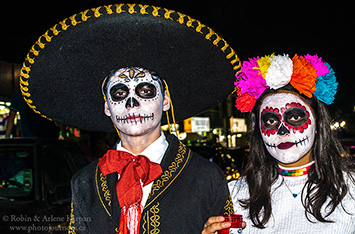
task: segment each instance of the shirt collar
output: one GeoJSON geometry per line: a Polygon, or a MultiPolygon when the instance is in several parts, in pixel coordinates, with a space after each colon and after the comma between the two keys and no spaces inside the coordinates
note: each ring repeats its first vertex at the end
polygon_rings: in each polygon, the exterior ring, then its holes
{"type": "MultiPolygon", "coordinates": [[[[144,151],[139,154],[142,155],[143,155],[149,158],[150,161],[160,164],[165,153],[169,145],[169,144],[166,140],[166,138],[162,131],[160,137],[147,147],[144,151]]],[[[117,145],[116,150],[119,150],[128,152],[134,155],[136,155],[126,149],[122,147],[121,143],[120,141],[117,145]]]]}

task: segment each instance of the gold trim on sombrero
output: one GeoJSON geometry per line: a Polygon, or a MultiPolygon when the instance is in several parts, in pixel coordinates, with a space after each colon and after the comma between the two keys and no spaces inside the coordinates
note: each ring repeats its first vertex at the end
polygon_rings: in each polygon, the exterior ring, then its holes
{"type": "Polygon", "coordinates": [[[150,14],[155,17],[165,18],[167,20],[174,20],[170,15],[175,12],[178,16],[177,22],[188,27],[195,28],[195,31],[205,36],[205,39],[211,41],[213,45],[221,49],[222,53],[226,53],[226,59],[229,60],[235,71],[241,68],[241,62],[235,52],[228,44],[228,43],[210,28],[203,24],[199,21],[189,16],[176,11],[154,6],[137,4],[115,4],[113,5],[107,5],[94,8],[88,9],[65,19],[52,27],[41,36],[37,40],[27,55],[22,67],[20,77],[20,87],[25,100],[32,109],[43,117],[51,119],[39,112],[31,99],[30,89],[28,88],[31,69],[31,65],[35,63],[36,58],[45,47],[49,43],[52,41],[53,37],[58,36],[61,32],[65,31],[69,28],[83,23],[92,19],[89,18],[98,18],[104,14],[111,15],[115,13],[120,14],[127,11],[130,14],[138,14],[145,15],[150,14]],[[229,51],[226,49],[230,48],[229,51]]]}

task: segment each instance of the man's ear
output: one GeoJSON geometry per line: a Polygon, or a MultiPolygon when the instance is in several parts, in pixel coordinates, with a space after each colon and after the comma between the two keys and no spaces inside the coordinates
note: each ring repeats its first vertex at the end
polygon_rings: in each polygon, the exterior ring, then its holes
{"type": "Polygon", "coordinates": [[[107,102],[105,100],[104,107],[104,113],[108,116],[110,117],[111,115],[111,113],[108,106],[107,102]]]}
{"type": "Polygon", "coordinates": [[[170,108],[170,100],[168,94],[169,93],[165,90],[164,94],[163,107],[163,111],[168,111],[170,108]]]}

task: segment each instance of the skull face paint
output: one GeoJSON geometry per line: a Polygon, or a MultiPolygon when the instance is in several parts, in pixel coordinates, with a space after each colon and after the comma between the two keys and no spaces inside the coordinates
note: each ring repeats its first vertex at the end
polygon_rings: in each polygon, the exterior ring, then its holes
{"type": "Polygon", "coordinates": [[[152,76],[148,71],[142,68],[123,68],[118,70],[112,75],[108,79],[106,86],[106,96],[108,109],[105,107],[105,114],[111,117],[114,124],[121,133],[132,136],[138,136],[149,132],[159,127],[163,110],[165,111],[163,104],[164,98],[161,87],[156,77],[152,76]]]}
{"type": "Polygon", "coordinates": [[[314,142],[315,136],[315,119],[311,109],[299,96],[291,93],[277,93],[266,97],[263,101],[260,108],[260,118],[259,125],[263,141],[269,153],[280,162],[287,164],[296,162],[304,156],[311,148],[314,142]]]}

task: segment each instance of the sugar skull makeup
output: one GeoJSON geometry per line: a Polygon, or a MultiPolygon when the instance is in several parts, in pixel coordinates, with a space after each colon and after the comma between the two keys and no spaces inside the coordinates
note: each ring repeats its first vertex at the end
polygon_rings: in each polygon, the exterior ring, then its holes
{"type": "Polygon", "coordinates": [[[311,148],[313,144],[315,136],[315,120],[311,108],[301,98],[294,94],[290,93],[277,93],[266,97],[263,101],[260,108],[260,120],[259,125],[263,141],[269,153],[280,162],[287,164],[296,162],[304,156],[311,148]]]}
{"type": "Polygon", "coordinates": [[[105,114],[111,117],[113,122],[119,131],[127,135],[141,135],[150,131],[160,126],[163,109],[165,112],[170,106],[163,106],[164,95],[157,77],[153,76],[146,70],[142,68],[123,68],[118,70],[108,78],[105,91],[106,95],[107,108],[105,108],[105,114]]]}

